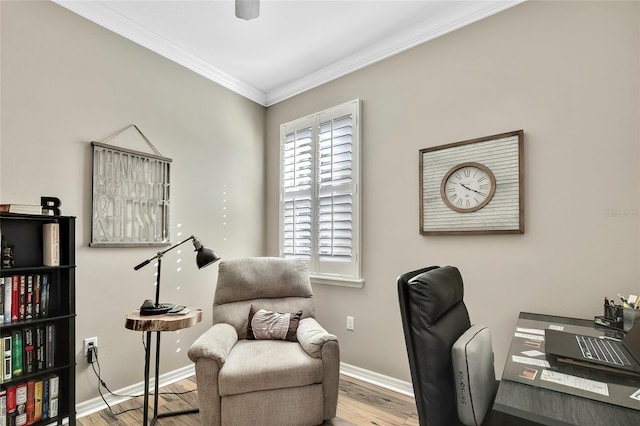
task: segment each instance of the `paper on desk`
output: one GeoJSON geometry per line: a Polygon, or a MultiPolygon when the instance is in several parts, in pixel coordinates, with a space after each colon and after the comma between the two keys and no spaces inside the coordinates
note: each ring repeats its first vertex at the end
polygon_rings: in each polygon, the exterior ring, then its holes
{"type": "Polygon", "coordinates": [[[552,324],[548,326],[548,329],[560,331],[562,331],[564,330],[564,326],[560,325],[556,325],[552,324]]]}
{"type": "Polygon", "coordinates": [[[534,357],[538,356],[545,355],[545,353],[541,351],[537,350],[530,350],[521,352],[523,354],[530,357],[534,357]]]}
{"type": "Polygon", "coordinates": [[[539,341],[544,341],[544,335],[539,335],[531,334],[516,332],[514,333],[515,337],[519,337],[521,338],[539,341]]]}
{"type": "Polygon", "coordinates": [[[532,365],[549,368],[551,366],[550,365],[546,360],[542,360],[525,357],[518,356],[516,355],[512,355],[512,360],[513,362],[525,364],[532,365]]]}
{"type": "Polygon", "coordinates": [[[543,370],[540,376],[540,379],[546,381],[556,383],[562,385],[571,387],[594,393],[600,394],[605,396],[609,396],[608,387],[606,383],[591,380],[558,372],[547,370],[543,370]]]}
{"type": "Polygon", "coordinates": [[[535,334],[544,336],[545,333],[544,330],[538,329],[529,328],[517,327],[516,330],[517,332],[531,334],[535,334]]]}

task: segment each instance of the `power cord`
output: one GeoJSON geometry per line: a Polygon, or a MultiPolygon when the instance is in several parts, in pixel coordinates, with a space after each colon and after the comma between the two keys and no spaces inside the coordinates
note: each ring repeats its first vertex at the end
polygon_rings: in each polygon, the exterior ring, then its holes
{"type": "MultiPolygon", "coordinates": [[[[98,354],[98,348],[91,344],[88,349],[87,357],[87,361],[91,364],[98,381],[97,389],[99,394],[112,416],[118,416],[125,413],[142,409],[144,406],[135,407],[118,412],[114,412],[112,408],[107,401],[102,391],[102,388],[106,389],[108,393],[116,397],[135,398],[141,397],[144,395],[134,395],[118,394],[111,391],[104,380],[102,380],[98,354]]],[[[197,389],[180,392],[159,392],[158,395],[184,395],[196,391],[197,389]]],[[[143,346],[145,346],[144,337],[143,338],[143,346]]]]}

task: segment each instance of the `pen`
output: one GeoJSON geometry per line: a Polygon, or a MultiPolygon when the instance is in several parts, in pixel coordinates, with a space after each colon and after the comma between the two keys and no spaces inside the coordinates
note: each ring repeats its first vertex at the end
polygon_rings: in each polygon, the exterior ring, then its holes
{"type": "Polygon", "coordinates": [[[618,293],[618,297],[622,300],[622,302],[626,304],[627,302],[627,300],[622,296],[618,293]]]}
{"type": "Polygon", "coordinates": [[[640,307],[640,296],[636,301],[634,305],[634,309],[639,309],[640,307]]]}

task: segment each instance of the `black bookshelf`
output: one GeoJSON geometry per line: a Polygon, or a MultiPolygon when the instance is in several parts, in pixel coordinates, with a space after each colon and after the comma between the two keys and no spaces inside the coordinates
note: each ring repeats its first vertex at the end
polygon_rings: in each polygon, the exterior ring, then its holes
{"type": "MultiPolygon", "coordinates": [[[[13,247],[14,267],[0,269],[0,277],[4,278],[5,285],[11,285],[12,276],[47,276],[49,283],[49,297],[46,314],[38,310],[30,320],[26,318],[10,321],[0,321],[0,336],[11,335],[24,329],[53,327],[54,333],[53,344],[49,347],[53,352],[53,362],[41,368],[36,367],[31,372],[27,372],[23,365],[23,374],[16,375],[7,380],[0,380],[0,384],[4,389],[21,383],[37,381],[54,375],[59,377],[59,390],[56,415],[33,423],[41,426],[55,424],[76,424],[75,397],[75,321],[76,317],[75,300],[75,217],[66,216],[25,215],[21,214],[0,213],[0,230],[4,241],[13,247]],[[60,266],[43,266],[43,226],[47,223],[59,223],[59,234],[60,266]]],[[[3,319],[5,312],[0,312],[3,319]]]]}

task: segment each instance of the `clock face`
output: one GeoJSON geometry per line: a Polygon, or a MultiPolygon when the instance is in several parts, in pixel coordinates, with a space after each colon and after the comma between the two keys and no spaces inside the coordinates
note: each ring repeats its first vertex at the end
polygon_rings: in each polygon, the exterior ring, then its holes
{"type": "Polygon", "coordinates": [[[446,173],[441,183],[441,196],[446,205],[453,210],[462,213],[467,213],[477,211],[489,203],[494,195],[496,186],[495,177],[489,168],[479,163],[471,162],[456,165],[446,173]]]}

